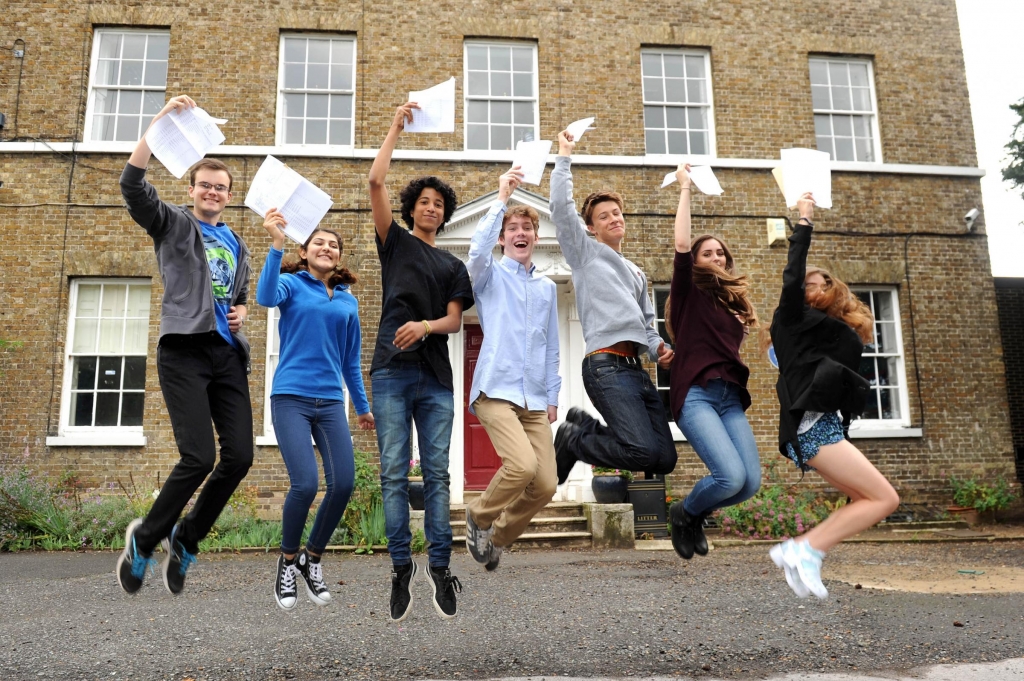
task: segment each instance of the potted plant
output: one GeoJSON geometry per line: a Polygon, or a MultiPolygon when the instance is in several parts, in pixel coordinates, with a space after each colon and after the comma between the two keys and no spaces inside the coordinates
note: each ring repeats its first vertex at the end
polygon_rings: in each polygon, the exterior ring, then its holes
{"type": "Polygon", "coordinates": [[[412,510],[424,510],[424,486],[420,462],[415,459],[410,460],[408,491],[409,502],[412,510]]]}
{"type": "Polygon", "coordinates": [[[597,503],[608,504],[625,503],[628,488],[628,483],[633,477],[631,472],[618,469],[593,465],[592,489],[597,503]]]}
{"type": "Polygon", "coordinates": [[[983,514],[988,522],[994,521],[995,512],[1007,508],[1012,502],[1016,496],[1016,492],[1011,488],[1005,478],[1000,477],[991,485],[982,482],[975,478],[958,478],[950,475],[949,482],[953,492],[953,505],[947,508],[948,513],[963,519],[969,524],[973,525],[978,523],[983,514]]]}

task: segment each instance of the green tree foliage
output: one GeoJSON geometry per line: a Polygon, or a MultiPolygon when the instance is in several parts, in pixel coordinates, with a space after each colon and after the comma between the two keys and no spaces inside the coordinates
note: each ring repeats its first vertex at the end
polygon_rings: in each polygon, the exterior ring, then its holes
{"type": "Polygon", "coordinates": [[[1024,195],[1024,97],[1015,104],[1010,104],[1010,109],[1017,115],[1018,119],[1014,127],[1011,139],[1005,146],[1009,157],[1009,164],[1002,171],[1003,180],[1009,182],[1024,195]]]}

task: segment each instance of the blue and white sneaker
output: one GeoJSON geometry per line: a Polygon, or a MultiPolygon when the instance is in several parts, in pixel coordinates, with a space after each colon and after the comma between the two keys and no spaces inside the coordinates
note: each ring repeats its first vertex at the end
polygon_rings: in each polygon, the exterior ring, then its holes
{"type": "Polygon", "coordinates": [[[165,586],[170,593],[176,595],[183,590],[185,578],[188,569],[197,562],[197,557],[186,550],[182,543],[176,538],[181,526],[179,522],[173,528],[170,537],[162,541],[162,547],[167,555],[162,564],[163,579],[165,586]]]}
{"type": "Polygon", "coordinates": [[[795,563],[794,541],[790,539],[782,543],[776,545],[769,551],[769,555],[777,567],[784,569],[786,580],[788,584],[798,598],[806,598],[810,595],[810,591],[803,583],[796,568],[790,566],[786,559],[787,555],[792,556],[795,563]]]}
{"type": "Polygon", "coordinates": [[[828,592],[821,580],[821,565],[825,554],[811,547],[807,541],[794,542],[792,555],[787,557],[786,563],[797,569],[800,580],[813,595],[820,599],[828,598],[828,592]]]}
{"type": "Polygon", "coordinates": [[[143,523],[143,519],[139,518],[128,524],[125,537],[125,547],[117,562],[115,573],[122,588],[126,593],[135,594],[141,587],[147,572],[153,572],[156,561],[150,555],[144,555],[137,551],[134,534],[138,527],[143,523]]]}

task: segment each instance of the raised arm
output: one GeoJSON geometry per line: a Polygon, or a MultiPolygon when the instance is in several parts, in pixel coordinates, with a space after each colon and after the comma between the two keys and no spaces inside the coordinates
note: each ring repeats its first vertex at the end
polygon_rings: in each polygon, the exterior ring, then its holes
{"type": "Polygon", "coordinates": [[[272,246],[267,255],[258,281],[256,297],[259,304],[268,308],[274,308],[287,298],[289,294],[287,287],[280,279],[280,271],[285,237],[282,231],[287,223],[283,215],[274,207],[266,212],[264,227],[272,238],[272,246]]]}
{"type": "Polygon", "coordinates": [[[691,245],[691,212],[690,207],[691,193],[690,164],[686,164],[677,170],[676,176],[680,186],[680,196],[675,219],[674,228],[675,249],[677,253],[685,253],[690,251],[691,245]]]}
{"type": "Polygon", "coordinates": [[[790,243],[787,264],[783,272],[783,284],[779,307],[779,314],[784,322],[793,323],[800,320],[803,314],[805,298],[804,285],[807,257],[812,235],[813,200],[808,192],[798,200],[799,219],[789,239],[790,243]]]}
{"type": "Polygon", "coordinates": [[[155,122],[162,117],[166,115],[171,111],[181,111],[195,107],[196,103],[188,95],[180,95],[170,99],[160,111],[155,115],[146,131],[142,136],[129,158],[128,163],[140,169],[146,169],[152,154],[146,139],[146,134],[155,122]]]}
{"type": "Polygon", "coordinates": [[[383,143],[378,151],[369,173],[369,188],[373,220],[376,232],[381,243],[385,243],[393,218],[389,195],[386,186],[386,178],[390,165],[393,152],[400,134],[404,129],[405,123],[413,120],[412,109],[419,108],[415,102],[408,102],[397,108],[392,124],[383,143]]]}
{"type": "Polygon", "coordinates": [[[571,133],[564,131],[558,135],[559,150],[550,181],[550,196],[549,205],[552,219],[556,227],[556,236],[567,263],[572,267],[579,267],[590,259],[589,253],[598,245],[588,237],[587,232],[579,219],[573,197],[573,190],[571,170],[571,154],[574,147],[574,142],[571,133]]]}
{"type": "Polygon", "coordinates": [[[491,275],[493,260],[492,252],[501,232],[503,219],[509,198],[517,186],[521,183],[523,176],[520,166],[516,166],[500,176],[498,197],[487,212],[481,219],[471,240],[468,260],[466,266],[472,281],[474,291],[481,291],[486,287],[491,275]]]}

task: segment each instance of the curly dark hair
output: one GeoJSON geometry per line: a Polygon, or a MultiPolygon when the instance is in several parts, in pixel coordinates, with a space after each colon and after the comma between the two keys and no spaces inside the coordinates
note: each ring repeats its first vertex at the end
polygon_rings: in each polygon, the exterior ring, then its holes
{"type": "Polygon", "coordinates": [[[414,226],[412,212],[416,202],[425,188],[431,188],[437,191],[442,197],[444,201],[444,215],[442,224],[438,228],[437,233],[441,233],[457,207],[457,199],[456,194],[452,187],[436,176],[425,176],[413,180],[401,191],[400,196],[402,218],[410,232],[414,226]]]}

